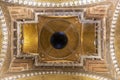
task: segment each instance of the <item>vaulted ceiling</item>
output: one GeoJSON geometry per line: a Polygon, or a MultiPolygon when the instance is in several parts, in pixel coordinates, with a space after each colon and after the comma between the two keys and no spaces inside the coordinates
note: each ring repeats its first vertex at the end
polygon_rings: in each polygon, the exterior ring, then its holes
{"type": "Polygon", "coordinates": [[[0,3],[0,80],[120,80],[120,58],[119,60],[120,52],[119,48],[120,46],[119,41],[120,29],[119,25],[120,15],[120,0],[113,0],[115,1],[107,0],[1,0],[0,3]]]}

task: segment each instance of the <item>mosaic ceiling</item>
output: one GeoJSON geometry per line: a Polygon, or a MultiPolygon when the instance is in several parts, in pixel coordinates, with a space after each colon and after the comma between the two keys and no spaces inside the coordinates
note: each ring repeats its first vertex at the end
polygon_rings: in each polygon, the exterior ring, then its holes
{"type": "Polygon", "coordinates": [[[120,30],[119,32],[120,8],[120,0],[113,0],[115,1],[107,0],[51,0],[0,0],[0,80],[120,80],[120,53],[119,49],[120,45],[119,39],[120,30]]]}

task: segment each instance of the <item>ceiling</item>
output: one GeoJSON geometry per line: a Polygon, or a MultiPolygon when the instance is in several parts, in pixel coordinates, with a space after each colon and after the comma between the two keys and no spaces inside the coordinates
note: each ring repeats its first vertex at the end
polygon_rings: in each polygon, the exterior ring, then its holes
{"type": "Polygon", "coordinates": [[[4,0],[0,2],[0,71],[0,79],[3,80],[120,80],[120,49],[119,51],[120,45],[119,46],[120,37],[119,39],[120,29],[119,25],[120,17],[120,5],[119,7],[120,0],[113,0],[115,1],[107,0],[30,0],[32,1],[24,0],[25,1],[19,0],[4,0]],[[53,40],[58,44],[62,39],[64,43],[65,38],[60,39],[60,36],[64,34],[68,40],[66,44],[63,48],[59,48],[54,47],[51,41],[53,39],[52,36],[56,33],[62,33],[56,38],[61,40],[53,40]]]}

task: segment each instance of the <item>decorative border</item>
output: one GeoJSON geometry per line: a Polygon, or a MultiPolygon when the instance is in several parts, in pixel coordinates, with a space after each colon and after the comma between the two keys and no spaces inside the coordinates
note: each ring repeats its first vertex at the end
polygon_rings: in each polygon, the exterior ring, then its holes
{"type": "MultiPolygon", "coordinates": [[[[17,44],[17,57],[27,57],[28,56],[29,57],[31,55],[21,55],[20,52],[20,41],[21,43],[20,38],[21,40],[20,35],[21,29],[20,28],[21,24],[28,23],[38,23],[38,15],[44,15],[59,16],[78,16],[79,21],[83,23],[98,23],[99,27],[98,29],[98,33],[101,34],[101,26],[100,28],[101,24],[101,20],[95,20],[97,21],[90,20],[86,20],[84,17],[84,12],[72,12],[70,15],[70,12],[66,12],[62,13],[64,12],[61,12],[57,13],[59,12],[53,13],[50,12],[46,13],[43,12],[39,13],[41,12],[37,12],[36,11],[34,20],[21,22],[22,21],[17,21],[17,28],[18,26],[17,31],[18,35],[17,42],[18,46],[17,44]]],[[[84,59],[88,58],[92,58],[103,59],[102,57],[101,46],[101,37],[100,39],[101,35],[98,35],[98,41],[99,39],[98,44],[99,44],[98,47],[98,55],[94,56],[88,56],[84,55],[86,56],[81,56],[80,59],[81,63],[75,62],[71,62],[66,64],[62,63],[50,63],[52,62],[46,63],[38,63],[38,55],[33,55],[34,58],[35,56],[35,65],[38,66],[54,66],[52,65],[57,66],[70,66],[74,64],[74,66],[83,66],[84,62],[84,59]]]]}
{"type": "Polygon", "coordinates": [[[59,3],[49,2],[39,2],[32,0],[2,0],[2,1],[16,4],[24,5],[29,6],[42,7],[64,7],[77,6],[89,5],[98,3],[106,1],[107,0],[81,0],[66,2],[59,3]]]}
{"type": "Polygon", "coordinates": [[[8,47],[8,30],[7,26],[4,15],[0,6],[0,21],[2,24],[1,28],[2,30],[2,34],[3,38],[2,43],[2,47],[0,55],[0,69],[1,69],[4,63],[7,51],[8,47]]]}
{"type": "Polygon", "coordinates": [[[87,77],[99,80],[112,80],[112,79],[105,77],[97,75],[95,75],[90,73],[86,73],[72,72],[68,72],[54,71],[48,71],[44,72],[37,72],[25,73],[16,75],[3,78],[0,79],[3,80],[17,80],[17,79],[29,77],[41,75],[43,75],[47,74],[45,75],[50,74],[54,74],[52,75],[56,74],[60,74],[63,75],[61,74],[67,75],[71,75],[80,76],[87,77]]]}
{"type": "Polygon", "coordinates": [[[118,17],[120,13],[120,0],[119,1],[116,7],[113,17],[111,26],[110,35],[110,53],[112,61],[112,62],[117,73],[118,74],[120,75],[120,68],[118,64],[118,62],[116,58],[115,51],[114,43],[115,37],[115,30],[118,18],[118,17]]]}

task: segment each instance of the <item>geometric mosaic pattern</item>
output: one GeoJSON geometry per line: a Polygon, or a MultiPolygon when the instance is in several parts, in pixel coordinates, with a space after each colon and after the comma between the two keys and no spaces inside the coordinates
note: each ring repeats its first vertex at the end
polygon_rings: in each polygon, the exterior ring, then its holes
{"type": "Polygon", "coordinates": [[[116,37],[115,35],[117,30],[117,25],[119,22],[119,18],[120,0],[111,1],[109,0],[84,0],[86,1],[80,0],[76,0],[72,2],[66,1],[67,2],[62,2],[58,0],[58,2],[44,2],[37,2],[33,0],[27,1],[29,0],[0,0],[0,33],[1,31],[0,38],[0,71],[1,69],[0,76],[0,80],[22,80],[33,79],[37,80],[40,76],[44,77],[44,75],[50,75],[54,76],[63,75],[72,75],[75,80],[78,76],[84,80],[119,80],[120,78],[119,58],[116,56],[119,56],[119,53],[117,54],[116,48],[118,48],[115,43],[116,43],[116,37]],[[61,31],[65,32],[64,28],[68,28],[66,33],[68,37],[68,41],[70,41],[66,49],[56,50],[50,46],[49,38],[54,32],[61,31]],[[62,58],[61,55],[67,55],[67,53],[72,55],[66,58],[62,58]],[[73,45],[77,43],[78,46],[74,49],[73,45]],[[31,49],[28,49],[25,45],[30,45],[31,49]],[[54,56],[54,58],[48,56],[50,55],[54,56]],[[57,27],[61,25],[63,27],[57,27]],[[74,40],[78,40],[75,43],[74,40]],[[30,41],[30,44],[26,43],[30,41]],[[30,37],[33,35],[33,38],[30,37]],[[58,19],[58,24],[57,22],[58,19]],[[76,36],[77,33],[77,38],[76,36]]]}

